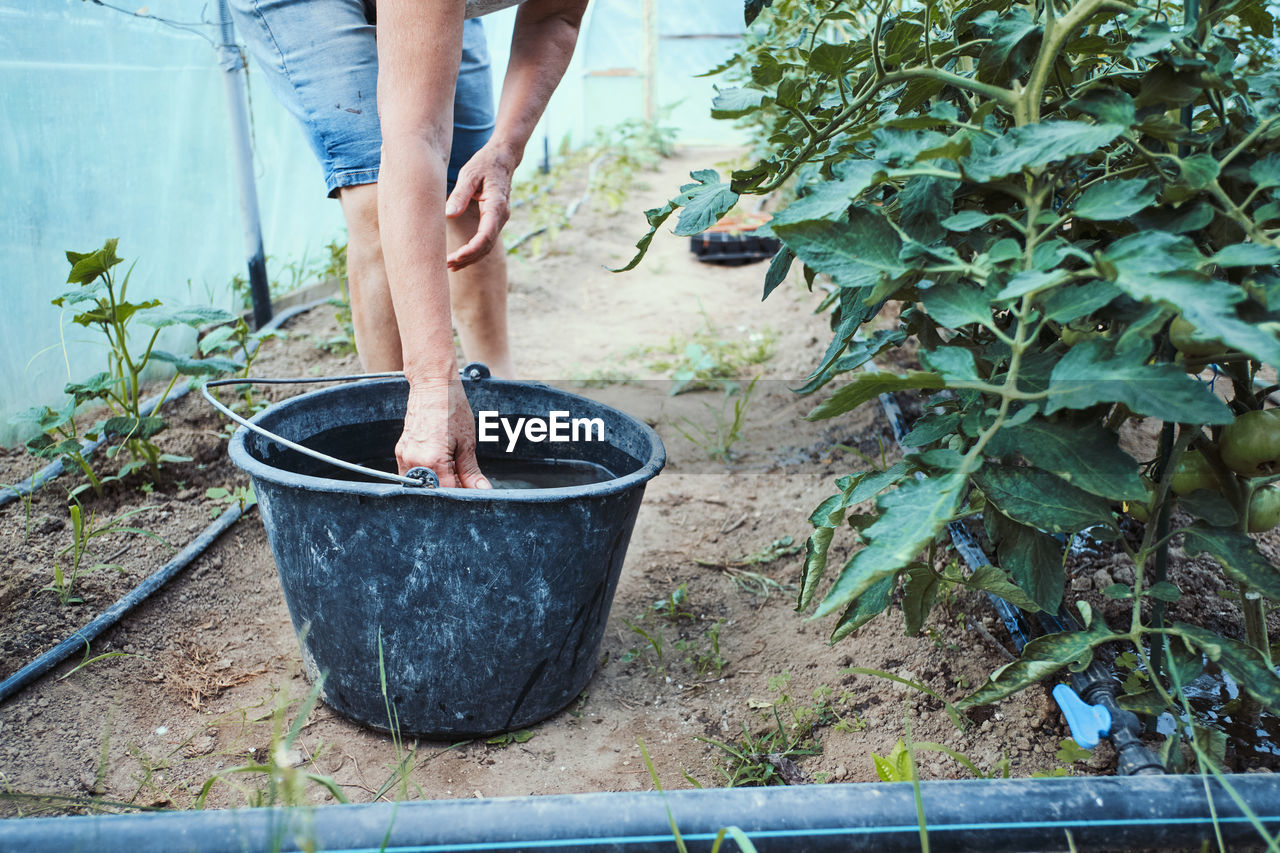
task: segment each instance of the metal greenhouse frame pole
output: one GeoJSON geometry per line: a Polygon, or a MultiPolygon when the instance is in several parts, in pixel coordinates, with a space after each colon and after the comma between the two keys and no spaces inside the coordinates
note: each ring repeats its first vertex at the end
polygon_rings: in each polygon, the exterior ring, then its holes
{"type": "Polygon", "coordinates": [[[250,290],[252,300],[254,328],[259,330],[272,319],[272,309],[265,263],[265,256],[256,188],[253,173],[248,114],[244,85],[245,60],[235,41],[235,33],[227,0],[218,0],[221,40],[217,48],[219,63],[222,69],[232,136],[233,155],[240,197],[250,290]]]}

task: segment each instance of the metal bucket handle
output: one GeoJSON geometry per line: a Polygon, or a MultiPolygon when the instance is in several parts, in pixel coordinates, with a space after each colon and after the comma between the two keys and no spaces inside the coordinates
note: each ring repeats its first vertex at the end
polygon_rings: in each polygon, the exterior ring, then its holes
{"type": "MultiPolygon", "coordinates": [[[[384,378],[404,378],[402,371],[314,378],[271,378],[241,377],[207,381],[201,389],[206,400],[222,414],[244,427],[293,450],[315,459],[355,473],[416,488],[438,488],[439,482],[437,474],[429,467],[414,467],[403,475],[388,473],[336,458],[296,443],[263,428],[242,417],[224,405],[210,393],[210,388],[244,384],[303,384],[357,381],[384,378]]],[[[479,380],[490,378],[490,370],[483,363],[473,362],[462,368],[459,373],[466,379],[479,380]]]]}

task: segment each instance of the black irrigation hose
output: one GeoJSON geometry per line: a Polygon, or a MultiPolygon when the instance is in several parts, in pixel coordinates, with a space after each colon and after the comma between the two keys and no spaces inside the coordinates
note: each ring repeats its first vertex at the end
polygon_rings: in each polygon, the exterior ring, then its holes
{"type": "Polygon", "coordinates": [[[0,683],[0,704],[4,701],[78,651],[86,650],[89,644],[124,615],[160,588],[194,560],[222,533],[239,519],[244,512],[238,504],[234,504],[226,510],[180,553],[89,623],[0,683]]]}
{"type": "MultiPolygon", "coordinates": [[[[0,704],[78,651],[87,648],[90,643],[132,609],[160,588],[196,558],[223,532],[243,515],[240,505],[232,505],[175,557],[86,625],[0,683],[0,704]]],[[[275,330],[292,318],[323,304],[327,300],[318,300],[291,308],[277,315],[263,330],[275,330]]],[[[175,388],[167,399],[176,399],[189,391],[192,386],[189,382],[175,388]]],[[[61,474],[61,459],[39,473],[44,473],[57,466],[59,470],[39,482],[35,488],[61,474]]],[[[152,399],[145,402],[153,413],[157,404],[152,399]]],[[[16,493],[6,496],[10,500],[17,498],[16,493]]],[[[0,506],[7,502],[0,498],[0,506]]]]}
{"type": "MultiPolygon", "coordinates": [[[[59,476],[66,470],[62,459],[58,459],[38,471],[21,483],[0,485],[0,508],[32,493],[59,476]]],[[[152,416],[162,404],[181,398],[191,390],[192,384],[188,381],[175,386],[166,396],[155,395],[143,401],[138,408],[148,416],[152,416]]],[[[289,320],[326,302],[322,299],[291,308],[277,315],[259,331],[273,331],[289,320]]],[[[88,458],[107,441],[105,435],[94,440],[82,443],[81,452],[83,457],[88,458]]],[[[243,353],[239,353],[232,360],[239,361],[243,359],[243,353]]]]}

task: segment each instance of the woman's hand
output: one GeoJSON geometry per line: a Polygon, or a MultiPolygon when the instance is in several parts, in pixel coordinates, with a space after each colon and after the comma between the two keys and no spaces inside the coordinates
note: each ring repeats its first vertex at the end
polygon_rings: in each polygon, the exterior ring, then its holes
{"type": "Polygon", "coordinates": [[[414,467],[428,467],[436,473],[441,487],[458,488],[493,488],[480,470],[475,451],[476,442],[474,421],[460,378],[411,383],[403,433],[396,446],[397,462],[401,476],[414,467]]]}
{"type": "Polygon", "coordinates": [[[492,140],[474,154],[461,169],[453,191],[446,203],[446,216],[452,218],[462,215],[474,201],[479,204],[480,218],[476,232],[473,238],[446,258],[447,268],[453,271],[462,269],[478,261],[490,252],[497,243],[501,230],[506,223],[510,212],[509,203],[513,173],[520,158],[492,140]]]}

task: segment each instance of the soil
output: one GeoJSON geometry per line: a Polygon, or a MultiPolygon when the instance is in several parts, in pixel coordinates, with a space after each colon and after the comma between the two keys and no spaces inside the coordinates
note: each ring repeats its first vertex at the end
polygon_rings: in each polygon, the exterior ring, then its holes
{"type": "MultiPolygon", "coordinates": [[[[895,456],[889,425],[875,405],[838,420],[810,423],[799,418],[814,402],[790,393],[819,361],[828,339],[824,320],[811,316],[823,293],[806,291],[798,275],[759,305],[764,266],[719,267],[696,262],[685,240],[661,233],[640,269],[620,276],[605,270],[627,261],[644,222],[634,211],[660,205],[688,171],[727,159],[734,151],[683,150],[634,189],[629,209],[616,215],[584,206],[573,226],[542,244],[542,256],[511,258],[510,327],[524,378],[577,384],[574,391],[614,403],[656,425],[671,455],[666,470],[648,487],[616,595],[595,676],[576,703],[540,724],[509,737],[454,743],[395,739],[350,722],[322,704],[310,709],[293,748],[276,759],[333,780],[345,799],[479,797],[652,788],[641,752],[642,740],[664,786],[723,785],[735,771],[764,775],[766,768],[732,768],[720,743],[757,740],[749,752],[785,752],[775,735],[780,723],[796,752],[764,766],[794,782],[875,781],[873,754],[887,755],[905,734],[952,748],[989,773],[1006,757],[1012,774],[1113,772],[1114,756],[1104,744],[1086,761],[1066,763],[1054,755],[1068,732],[1041,686],[976,714],[958,729],[937,700],[886,678],[849,672],[851,666],[881,669],[956,701],[1008,659],[1008,637],[985,601],[958,592],[936,609],[919,637],[906,637],[896,609],[831,647],[831,621],[810,621],[793,611],[809,514],[840,475],[864,467],[857,454],[895,456]],[[741,376],[760,374],[731,463],[710,460],[704,447],[681,435],[713,426],[724,399],[720,389],[669,397],[662,360],[675,361],[691,341],[772,342],[773,355],[759,367],[740,365],[741,376]],[[780,557],[757,563],[749,559],[773,544],[780,557]],[[602,376],[635,377],[635,381],[599,387],[602,376]]],[[[207,785],[208,805],[223,807],[263,803],[266,775],[224,771],[268,760],[279,726],[304,711],[309,688],[260,517],[251,511],[187,569],[93,644],[82,668],[79,655],[0,706],[0,782],[13,797],[0,800],[3,814],[84,810],[97,801],[188,809],[207,785]]],[[[116,533],[93,540],[85,564],[92,567],[75,582],[80,604],[62,605],[45,587],[71,536],[63,480],[0,510],[0,559],[8,568],[0,584],[0,676],[8,675],[85,622],[186,545],[222,506],[205,491],[248,484],[226,457],[226,430],[197,394],[169,406],[161,447],[194,460],[111,485],[104,497],[80,496],[99,523],[140,508],[127,522],[160,538],[116,533]]],[[[338,334],[332,308],[320,307],[291,322],[283,339],[267,341],[253,372],[281,378],[359,372],[355,356],[328,354],[316,345],[338,334]]],[[[1236,635],[1241,630],[1230,604],[1214,596],[1214,573],[1176,556],[1172,574],[1199,577],[1207,626],[1236,635]]],[[[1097,591],[1121,576],[1101,554],[1069,564],[1071,590],[1109,608],[1097,591]]],[[[965,778],[973,774],[942,752],[922,750],[917,757],[923,779],[965,778]]],[[[11,450],[0,458],[0,483],[25,479],[36,465],[32,458],[11,450]]],[[[304,781],[300,800],[333,802],[329,789],[304,781]]],[[[832,548],[832,565],[842,565],[851,545],[845,536],[832,548]]],[[[289,396],[299,389],[266,389],[265,398],[289,396]]]]}

